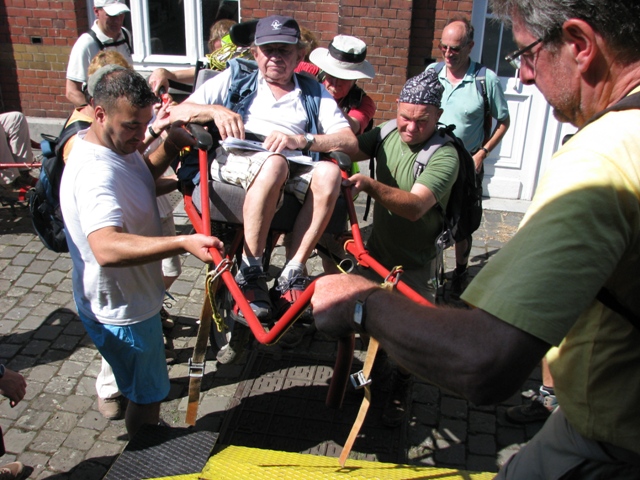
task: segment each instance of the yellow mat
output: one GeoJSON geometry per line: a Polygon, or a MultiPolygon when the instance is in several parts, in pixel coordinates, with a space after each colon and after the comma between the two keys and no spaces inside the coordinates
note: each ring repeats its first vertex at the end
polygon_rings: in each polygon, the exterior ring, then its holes
{"type": "Polygon", "coordinates": [[[398,480],[403,479],[466,480],[488,480],[494,477],[495,473],[475,473],[452,469],[429,467],[421,467],[348,459],[344,468],[340,467],[337,458],[295,453],[265,450],[243,447],[227,446],[210,458],[202,472],[188,475],[165,477],[155,480],[223,480],[228,479],[269,480],[292,479],[296,480],[337,479],[371,479],[398,480]]]}

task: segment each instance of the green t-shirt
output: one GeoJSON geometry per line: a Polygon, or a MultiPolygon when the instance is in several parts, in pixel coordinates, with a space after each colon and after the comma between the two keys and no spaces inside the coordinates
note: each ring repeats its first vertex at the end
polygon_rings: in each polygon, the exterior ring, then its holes
{"type": "Polygon", "coordinates": [[[636,313],[640,312],[640,159],[640,109],[607,114],[583,129],[560,149],[554,156],[518,232],[481,271],[462,296],[465,301],[559,348],[549,351],[548,358],[559,403],[571,425],[588,438],[607,442],[640,453],[640,333],[624,318],[605,307],[594,298],[604,284],[621,303],[636,313]]]}
{"type": "MultiPolygon", "coordinates": [[[[442,217],[436,208],[432,208],[418,220],[414,222],[393,213],[377,203],[374,207],[373,228],[367,247],[375,258],[388,268],[399,265],[407,269],[418,269],[427,266],[436,254],[435,241],[442,231],[442,217]]],[[[415,180],[413,170],[416,157],[423,145],[410,147],[400,139],[400,133],[396,130],[389,134],[380,147],[376,161],[376,179],[385,185],[410,191],[416,181],[430,189],[439,203],[446,209],[451,189],[457,177],[459,162],[455,147],[446,145],[438,149],[431,158],[421,175],[415,180]]],[[[379,136],[380,127],[377,127],[358,137],[360,151],[373,156],[379,136]]]]}

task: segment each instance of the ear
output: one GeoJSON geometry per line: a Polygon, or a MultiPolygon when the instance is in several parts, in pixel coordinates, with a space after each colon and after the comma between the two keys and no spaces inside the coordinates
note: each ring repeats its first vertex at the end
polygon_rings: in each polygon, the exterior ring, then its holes
{"type": "Polygon", "coordinates": [[[597,35],[593,28],[586,22],[580,19],[569,19],[562,26],[564,42],[568,45],[580,72],[584,73],[590,68],[599,51],[599,47],[597,41],[597,35]]]}
{"type": "Polygon", "coordinates": [[[95,105],[94,108],[94,121],[98,123],[103,124],[106,120],[106,112],[103,106],[99,105],[95,105]]]}

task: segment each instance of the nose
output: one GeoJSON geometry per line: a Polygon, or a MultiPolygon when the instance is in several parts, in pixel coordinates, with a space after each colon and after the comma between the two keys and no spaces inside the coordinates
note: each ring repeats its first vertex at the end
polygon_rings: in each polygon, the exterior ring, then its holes
{"type": "Polygon", "coordinates": [[[522,62],[521,68],[519,70],[519,76],[522,83],[526,85],[535,85],[535,69],[526,62],[522,62]]]}

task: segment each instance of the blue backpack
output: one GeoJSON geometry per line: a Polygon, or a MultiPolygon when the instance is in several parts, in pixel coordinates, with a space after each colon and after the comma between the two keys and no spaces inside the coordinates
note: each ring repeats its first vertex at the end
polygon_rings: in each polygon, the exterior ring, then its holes
{"type": "Polygon", "coordinates": [[[52,251],[60,253],[69,251],[64,230],[64,225],[60,207],[59,195],[61,178],[64,169],[63,150],[68,140],[80,131],[89,127],[92,123],[82,120],[78,120],[63,127],[58,137],[51,136],[43,134],[41,145],[43,156],[42,164],[39,178],[34,190],[29,197],[29,205],[33,228],[45,246],[52,251]]]}

